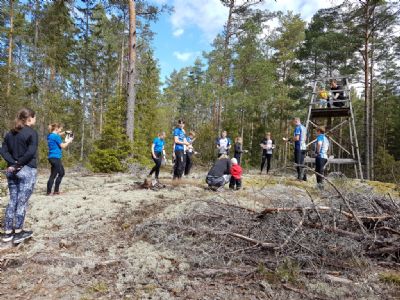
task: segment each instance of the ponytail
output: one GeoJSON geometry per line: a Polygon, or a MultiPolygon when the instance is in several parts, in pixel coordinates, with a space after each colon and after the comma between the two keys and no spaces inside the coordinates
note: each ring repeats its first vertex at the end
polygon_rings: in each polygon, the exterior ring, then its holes
{"type": "Polygon", "coordinates": [[[53,123],[48,126],[49,133],[51,133],[55,130],[62,127],[63,126],[59,123],[53,123]]]}
{"type": "Polygon", "coordinates": [[[32,110],[28,108],[24,108],[20,110],[19,110],[14,121],[14,125],[12,129],[12,132],[17,133],[23,128],[25,127],[29,118],[34,118],[35,116],[35,112],[32,110]]]}

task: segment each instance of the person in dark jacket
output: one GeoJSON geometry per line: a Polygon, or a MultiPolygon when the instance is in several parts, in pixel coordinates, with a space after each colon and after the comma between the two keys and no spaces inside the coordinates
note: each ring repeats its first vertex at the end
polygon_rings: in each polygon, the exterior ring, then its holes
{"type": "Polygon", "coordinates": [[[234,147],[234,158],[236,158],[238,164],[241,165],[241,157],[243,153],[247,152],[247,150],[243,150],[243,146],[242,139],[241,137],[236,137],[234,147]]]}
{"type": "Polygon", "coordinates": [[[216,191],[218,190],[222,190],[224,185],[230,181],[230,176],[231,162],[228,156],[224,154],[217,159],[217,160],[213,166],[208,173],[206,179],[206,183],[208,184],[209,188],[216,191]]]}
{"type": "Polygon", "coordinates": [[[195,153],[194,149],[193,144],[196,139],[196,135],[194,131],[190,131],[188,137],[187,135],[186,140],[189,144],[189,145],[185,147],[186,163],[184,173],[185,176],[189,176],[191,170],[193,165],[193,156],[195,153]]]}
{"type": "Polygon", "coordinates": [[[330,88],[332,96],[332,99],[329,104],[328,102],[328,107],[343,107],[345,104],[344,100],[346,100],[345,96],[344,95],[343,87],[339,85],[338,84],[336,79],[332,79],[330,83],[330,88]]]}
{"type": "Polygon", "coordinates": [[[32,231],[25,231],[23,228],[29,199],[33,192],[37,174],[37,163],[38,133],[32,128],[36,122],[36,116],[34,111],[30,109],[24,108],[17,113],[14,126],[6,135],[0,153],[7,163],[7,167],[6,174],[9,188],[10,200],[5,212],[4,229],[5,233],[2,237],[3,242],[13,241],[14,245],[20,243],[32,236],[32,231]]]}

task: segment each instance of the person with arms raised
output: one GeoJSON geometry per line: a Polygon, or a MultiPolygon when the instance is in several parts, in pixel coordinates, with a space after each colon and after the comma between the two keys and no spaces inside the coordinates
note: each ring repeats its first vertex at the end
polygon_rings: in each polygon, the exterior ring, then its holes
{"type": "Polygon", "coordinates": [[[71,134],[67,134],[64,143],[61,136],[66,134],[62,130],[63,128],[61,124],[57,123],[52,123],[54,124],[49,125],[49,133],[47,137],[48,149],[48,160],[51,166],[51,171],[50,176],[47,183],[47,195],[51,195],[52,189],[54,184],[54,195],[60,194],[59,188],[62,180],[65,174],[64,167],[62,163],[62,150],[66,148],[73,141],[73,137],[71,134]]]}

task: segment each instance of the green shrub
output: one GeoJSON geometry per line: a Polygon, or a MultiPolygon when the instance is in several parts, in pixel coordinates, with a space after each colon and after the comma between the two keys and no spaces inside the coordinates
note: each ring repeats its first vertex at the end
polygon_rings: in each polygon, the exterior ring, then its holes
{"type": "Polygon", "coordinates": [[[131,150],[130,143],[125,133],[124,124],[124,98],[116,98],[111,100],[110,106],[105,117],[105,124],[104,129],[99,140],[94,143],[94,150],[89,156],[90,168],[95,172],[100,172],[107,173],[124,171],[125,167],[123,163],[128,157],[131,150]]]}
{"type": "Polygon", "coordinates": [[[91,168],[94,172],[103,172],[101,173],[119,172],[126,170],[118,157],[118,152],[112,149],[108,149],[102,150],[103,149],[98,149],[89,155],[89,159],[91,168]]]}

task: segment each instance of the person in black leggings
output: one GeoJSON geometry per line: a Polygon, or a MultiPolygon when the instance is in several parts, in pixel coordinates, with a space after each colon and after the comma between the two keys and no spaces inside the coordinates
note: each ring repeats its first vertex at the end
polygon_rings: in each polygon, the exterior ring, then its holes
{"type": "Polygon", "coordinates": [[[166,136],[165,132],[160,132],[162,133],[159,133],[157,138],[154,139],[152,145],[151,150],[152,154],[152,158],[155,164],[155,165],[151,170],[148,176],[152,176],[153,173],[155,173],[155,179],[158,180],[159,176],[159,174],[162,162],[162,158],[165,157],[165,152],[164,148],[165,142],[165,136],[166,136]]]}
{"type": "Polygon", "coordinates": [[[266,161],[267,163],[267,174],[268,174],[271,167],[271,162],[273,151],[274,148],[275,150],[275,144],[273,140],[271,138],[271,133],[267,132],[263,140],[261,141],[260,146],[263,150],[262,155],[261,169],[260,173],[261,175],[265,165],[266,161]]]}
{"type": "Polygon", "coordinates": [[[47,138],[48,145],[49,151],[48,156],[48,160],[51,166],[51,173],[49,179],[47,183],[47,195],[51,195],[52,189],[55,181],[54,196],[60,194],[59,189],[62,180],[65,174],[65,171],[61,161],[62,155],[62,149],[66,148],[72,141],[74,137],[68,136],[66,137],[64,142],[62,142],[61,134],[63,135],[62,129],[62,125],[58,123],[54,123],[48,126],[50,132],[47,138]]]}

